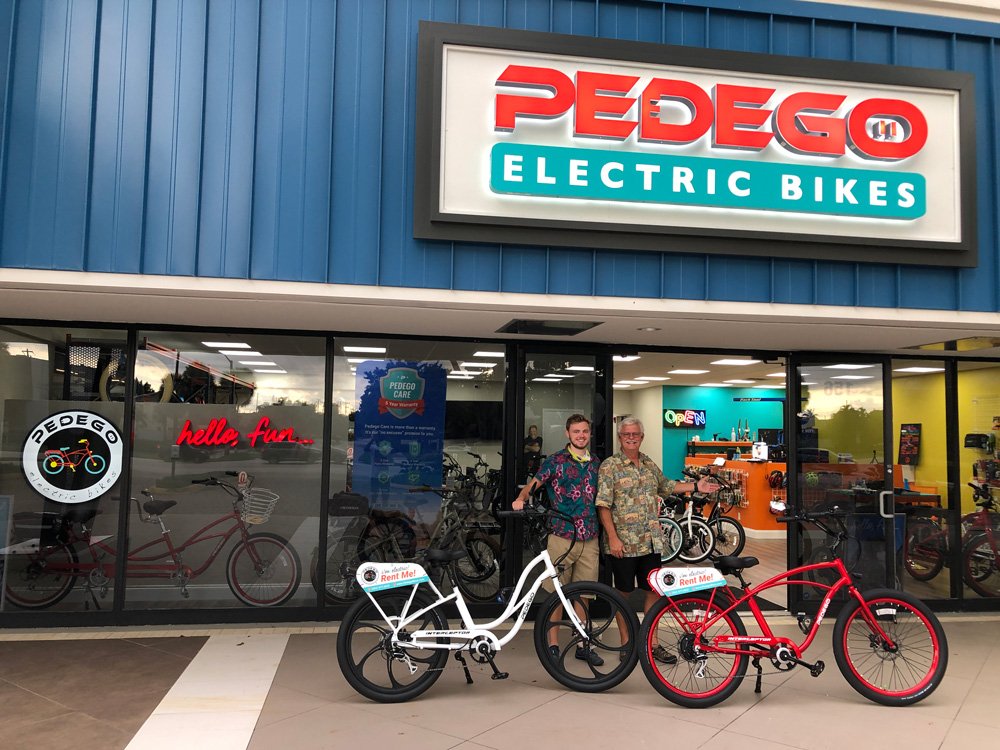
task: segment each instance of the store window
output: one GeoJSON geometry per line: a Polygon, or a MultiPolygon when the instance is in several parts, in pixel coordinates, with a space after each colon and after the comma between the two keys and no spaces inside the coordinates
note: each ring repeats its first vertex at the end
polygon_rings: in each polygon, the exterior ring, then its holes
{"type": "Polygon", "coordinates": [[[6,325],[0,328],[0,416],[3,470],[0,474],[0,559],[2,583],[0,611],[77,611],[99,607],[111,609],[113,590],[105,583],[113,580],[115,542],[124,451],[123,405],[107,398],[106,382],[126,357],[126,332],[118,330],[6,325]]]}
{"type": "MultiPolygon", "coordinates": [[[[327,604],[347,604],[360,595],[353,575],[363,561],[422,561],[429,548],[464,549],[469,555],[451,564],[449,573],[468,601],[494,602],[500,588],[501,527],[493,513],[501,499],[502,444],[504,417],[505,352],[502,346],[455,342],[338,338],[335,343],[331,461],[331,493],[325,572],[327,604]]],[[[318,560],[310,566],[318,577],[318,560]]]]}
{"type": "Polygon", "coordinates": [[[1000,364],[983,362],[964,362],[959,364],[958,382],[959,438],[961,493],[961,529],[958,554],[964,597],[976,599],[1000,597],[1000,474],[1000,364]],[[975,484],[980,488],[976,491],[970,484],[975,484]]]}
{"type": "MultiPolygon", "coordinates": [[[[188,607],[259,607],[315,604],[316,594],[308,584],[307,562],[318,541],[324,410],[325,340],[317,337],[165,331],[139,331],[136,363],[133,492],[137,501],[130,506],[126,607],[148,609],[188,607]],[[164,544],[164,528],[168,530],[174,554],[164,544]]],[[[108,395],[114,399],[123,388],[114,386],[108,395]]]]}

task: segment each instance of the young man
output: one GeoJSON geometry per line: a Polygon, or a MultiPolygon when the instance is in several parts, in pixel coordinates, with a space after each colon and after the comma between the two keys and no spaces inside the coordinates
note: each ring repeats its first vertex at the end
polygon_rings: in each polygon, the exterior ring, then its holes
{"type": "MultiPolygon", "coordinates": [[[[695,489],[694,483],[668,481],[653,460],[639,451],[644,435],[643,423],[637,417],[627,417],[618,424],[620,450],[603,462],[600,468],[596,504],[601,524],[605,531],[604,551],[609,557],[615,588],[627,597],[637,586],[645,591],[644,609],[647,613],[658,597],[647,582],[649,573],[661,567],[661,554],[664,548],[664,541],[658,518],[658,499],[674,492],[689,492],[695,489]]],[[[662,663],[673,664],[677,657],[659,645],[654,649],[653,657],[662,663]]],[[[714,485],[709,481],[701,480],[705,491],[710,491],[714,485]]]]}
{"type": "MultiPolygon", "coordinates": [[[[598,537],[599,529],[595,505],[599,465],[600,461],[590,454],[591,423],[583,414],[573,414],[566,422],[567,444],[565,448],[548,456],[535,475],[522,490],[512,504],[512,509],[517,511],[522,509],[530,493],[540,486],[546,487],[551,507],[573,518],[572,524],[558,518],[551,518],[547,549],[553,560],[564,554],[573,542],[575,528],[577,538],[570,555],[563,562],[563,570],[558,577],[561,584],[577,581],[596,581],[598,577],[599,556],[598,537]]],[[[605,662],[599,655],[589,649],[577,648],[576,658],[587,661],[594,666],[600,666],[605,662]]],[[[553,627],[550,631],[549,643],[554,656],[558,657],[557,632],[553,627]]],[[[547,580],[543,586],[550,592],[554,589],[547,580]]],[[[554,620],[561,616],[560,607],[553,614],[554,620]]],[[[584,612],[577,612],[583,618],[584,612]]]]}

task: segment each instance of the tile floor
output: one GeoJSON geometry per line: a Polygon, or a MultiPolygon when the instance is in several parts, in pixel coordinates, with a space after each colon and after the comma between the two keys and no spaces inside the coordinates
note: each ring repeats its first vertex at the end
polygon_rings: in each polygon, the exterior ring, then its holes
{"type": "MultiPolygon", "coordinates": [[[[850,688],[837,669],[829,646],[832,623],[826,624],[808,656],[825,660],[829,668],[817,679],[800,669],[765,677],[762,694],[756,696],[749,680],[727,701],[713,709],[689,710],[668,703],[652,690],[639,669],[614,691],[594,695],[569,692],[551,680],[536,661],[530,632],[524,631],[497,657],[499,667],[511,673],[508,680],[494,682],[482,668],[470,664],[476,684],[468,685],[454,659],[435,686],[418,699],[404,704],[380,705],[360,697],[348,686],[337,667],[335,626],[230,627],[205,630],[138,630],[49,634],[0,631],[0,748],[73,748],[77,750],[125,748],[211,748],[215,750],[308,750],[315,748],[391,747],[520,750],[537,747],[630,748],[677,746],[710,750],[772,748],[956,748],[996,746],[1000,733],[996,699],[1000,684],[1000,616],[942,615],[950,646],[949,672],[936,694],[908,709],[890,709],[867,702],[850,688]]],[[[795,629],[789,618],[773,617],[778,628],[795,629]]]]}

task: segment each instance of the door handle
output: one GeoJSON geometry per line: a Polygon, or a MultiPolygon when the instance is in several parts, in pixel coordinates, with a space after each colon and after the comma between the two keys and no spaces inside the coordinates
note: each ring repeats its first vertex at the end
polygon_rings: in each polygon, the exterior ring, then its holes
{"type": "Polygon", "coordinates": [[[882,518],[893,520],[894,514],[886,511],[886,498],[894,495],[893,491],[886,490],[879,493],[879,513],[882,518]]]}

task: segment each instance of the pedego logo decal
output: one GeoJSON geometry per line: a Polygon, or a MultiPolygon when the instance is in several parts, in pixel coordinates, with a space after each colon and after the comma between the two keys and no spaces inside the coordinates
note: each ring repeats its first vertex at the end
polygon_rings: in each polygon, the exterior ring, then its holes
{"type": "Polygon", "coordinates": [[[53,414],[34,427],[27,436],[22,453],[22,467],[25,478],[34,489],[48,499],[65,504],[83,503],[99,498],[113,486],[121,474],[122,464],[122,438],[116,427],[103,416],[88,411],[70,410],[53,414]]]}

